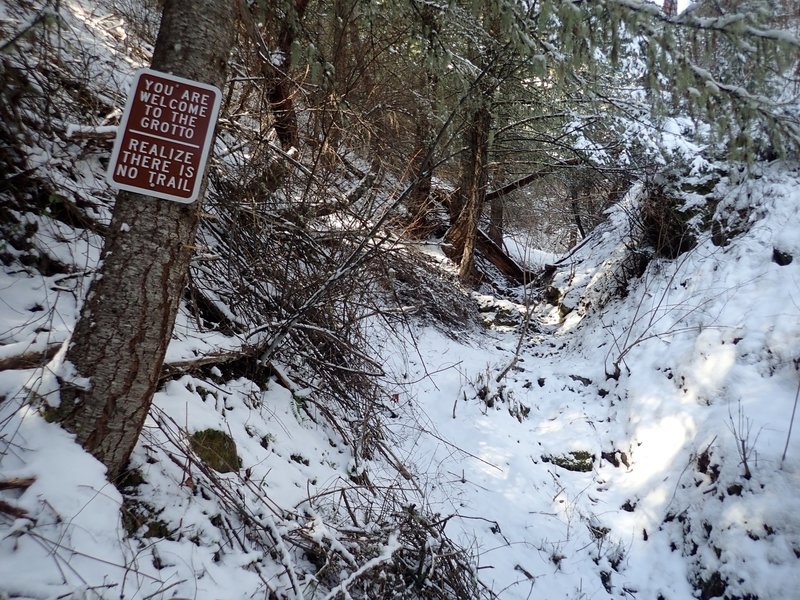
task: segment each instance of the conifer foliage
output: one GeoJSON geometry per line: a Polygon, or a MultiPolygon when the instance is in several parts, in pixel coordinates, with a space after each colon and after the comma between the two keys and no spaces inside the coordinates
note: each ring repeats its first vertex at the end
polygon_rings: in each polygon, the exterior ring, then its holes
{"type": "Polygon", "coordinates": [[[409,203],[409,233],[435,231],[430,221],[443,197],[449,214],[451,256],[461,264],[461,280],[476,280],[471,260],[488,194],[495,199],[491,227],[495,241],[501,239],[503,213],[515,209],[511,198],[504,212],[502,195],[492,193],[516,181],[548,185],[549,191],[572,199],[574,209],[563,214],[582,234],[625,182],[651,174],[672,160],[658,131],[667,116],[695,119],[698,144],[708,145],[712,154],[748,159],[758,156],[784,156],[799,144],[797,116],[789,101],[798,91],[792,80],[799,42],[791,27],[791,6],[769,1],[698,2],[680,14],[665,13],[658,5],[637,0],[572,1],[566,0],[428,3],[410,0],[389,5],[353,0],[339,0],[332,13],[311,4],[297,27],[294,73],[312,111],[305,144],[345,153],[355,147],[386,150],[379,155],[386,170],[415,181],[415,191],[409,203]],[[435,172],[457,186],[442,195],[431,194],[430,175],[435,172]],[[388,133],[394,141],[391,147],[380,148],[388,133]],[[606,203],[587,200],[607,193],[606,203]]]}

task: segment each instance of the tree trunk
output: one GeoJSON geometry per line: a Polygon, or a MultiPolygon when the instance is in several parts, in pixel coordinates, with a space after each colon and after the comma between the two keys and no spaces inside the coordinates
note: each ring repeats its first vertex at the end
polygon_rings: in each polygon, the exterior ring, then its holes
{"type": "Polygon", "coordinates": [[[273,127],[283,150],[288,151],[292,148],[299,148],[299,133],[293,97],[297,87],[290,75],[292,49],[297,31],[307,8],[308,0],[298,0],[292,5],[286,7],[289,12],[286,17],[270,19],[268,14],[263,16],[260,11],[274,11],[270,6],[238,0],[238,11],[241,18],[261,61],[261,70],[267,85],[267,97],[273,119],[273,127]],[[265,28],[273,34],[274,41],[268,46],[260,32],[265,28]],[[262,21],[266,22],[267,26],[261,25],[262,21]]]}
{"type": "MultiPolygon", "coordinates": [[[[66,355],[62,374],[61,401],[55,414],[66,429],[74,433],[79,443],[107,466],[109,479],[113,479],[123,471],[139,435],[156,389],[187,275],[199,219],[200,202],[188,205],[127,192],[119,192],[109,234],[104,247],[102,269],[90,288],[66,355]]],[[[225,0],[198,0],[189,7],[179,0],[166,0],[152,62],[154,69],[222,87],[234,30],[230,3],[225,0]]]]}
{"type": "Polygon", "coordinates": [[[455,256],[459,261],[459,278],[464,282],[470,281],[474,275],[474,253],[479,220],[483,208],[486,192],[490,126],[491,118],[487,99],[482,97],[480,106],[473,112],[467,136],[467,145],[466,154],[462,163],[461,185],[453,206],[451,225],[445,240],[453,246],[455,256]]]}
{"type": "Polygon", "coordinates": [[[432,185],[432,176],[429,163],[426,159],[432,136],[428,115],[417,110],[415,114],[415,146],[409,167],[410,175],[416,182],[407,203],[410,216],[410,220],[406,234],[413,239],[423,239],[429,235],[435,227],[430,218],[434,205],[431,199],[432,185]]]}
{"type": "Polygon", "coordinates": [[[504,203],[500,197],[494,197],[490,203],[490,218],[488,236],[498,247],[503,248],[504,223],[504,203]]]}
{"type": "Polygon", "coordinates": [[[296,0],[294,7],[295,14],[281,24],[281,29],[278,36],[278,47],[281,57],[278,65],[273,68],[273,77],[269,88],[268,97],[274,118],[274,128],[283,149],[287,151],[293,147],[299,149],[299,136],[297,120],[293,99],[294,91],[296,87],[289,74],[291,63],[291,53],[295,38],[295,30],[302,19],[308,4],[308,0],[296,0]]]}
{"type": "Polygon", "coordinates": [[[572,192],[570,201],[571,209],[573,214],[574,222],[581,239],[586,238],[586,233],[582,221],[579,203],[579,193],[576,187],[572,192]]]}
{"type": "Polygon", "coordinates": [[[436,204],[431,195],[433,187],[432,182],[432,149],[435,144],[436,134],[434,130],[433,117],[438,111],[436,98],[439,81],[439,75],[429,66],[434,56],[437,42],[435,34],[438,28],[437,19],[438,11],[428,4],[421,4],[418,14],[423,29],[429,33],[426,48],[426,58],[423,62],[422,92],[414,107],[414,148],[409,166],[410,175],[416,182],[407,203],[410,215],[410,223],[406,233],[413,239],[422,239],[427,237],[436,230],[439,224],[431,216],[436,204]]]}

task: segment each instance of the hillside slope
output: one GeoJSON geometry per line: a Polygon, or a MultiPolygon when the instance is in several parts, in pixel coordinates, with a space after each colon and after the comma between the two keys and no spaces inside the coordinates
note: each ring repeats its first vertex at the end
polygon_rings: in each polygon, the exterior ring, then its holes
{"type": "Polygon", "coordinates": [[[759,165],[742,184],[723,179],[706,199],[689,194],[685,200],[714,227],[698,231],[695,247],[674,259],[653,258],[636,277],[629,268],[637,252],[652,255],[652,249],[641,245],[641,188],[609,211],[608,220],[558,266],[548,297],[558,297],[557,306],[539,305],[518,361],[503,380],[496,381],[516,352],[516,336],[498,331],[481,332],[461,346],[430,332],[420,333],[421,356],[399,367],[413,379],[434,373],[409,389],[408,406],[418,426],[404,427],[408,456],[436,475],[427,481],[438,508],[474,547],[484,568],[480,575],[508,598],[784,598],[800,585],[800,505],[795,491],[800,483],[800,440],[789,435],[800,386],[797,341],[800,337],[800,234],[800,172],[787,164],[759,165]]]}

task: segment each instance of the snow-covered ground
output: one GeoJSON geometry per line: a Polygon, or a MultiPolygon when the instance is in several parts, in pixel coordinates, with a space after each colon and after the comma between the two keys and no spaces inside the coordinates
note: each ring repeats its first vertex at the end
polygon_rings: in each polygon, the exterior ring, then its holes
{"type": "Polygon", "coordinates": [[[800,382],[800,273],[796,259],[781,267],[775,255],[796,256],[800,250],[800,179],[783,164],[758,170],[751,181],[739,186],[720,185],[717,213],[742,209],[748,230],[718,248],[705,233],[696,248],[675,260],[656,260],[630,285],[626,298],[608,301],[610,277],[626,247],[627,213],[625,203],[611,210],[609,218],[562,267],[554,282],[576,306],[561,322],[557,308],[534,308],[542,333],[530,333],[518,362],[499,383],[496,379],[516,353],[515,334],[486,331],[461,344],[430,330],[417,335],[419,357],[411,353],[395,368],[417,382],[404,395],[417,426],[399,425],[408,459],[427,471],[431,502],[442,515],[457,515],[450,523],[481,558],[481,577],[505,598],[589,598],[794,597],[800,587],[800,504],[800,439],[789,435],[800,382]],[[618,378],[609,377],[616,361],[621,366],[618,378]],[[586,471],[565,468],[579,461],[586,471]]]}
{"type": "MultiPolygon", "coordinates": [[[[725,246],[704,230],[695,248],[673,260],[657,259],[626,286],[619,273],[627,249],[630,197],[558,267],[553,283],[562,305],[533,304],[527,326],[522,305],[481,294],[474,298],[488,320],[485,328],[451,333],[418,322],[395,337],[374,323],[387,371],[382,418],[391,435],[385,456],[364,461],[318,413],[313,389],[287,389],[273,377],[264,389],[244,377],[176,375],[160,389],[131,464],[139,478],[118,489],[106,480],[102,466],[80,449],[58,425],[48,422],[43,406],[56,395],[60,352],[46,365],[0,370],[0,598],[203,598],[339,598],[364,568],[379,570],[399,548],[391,523],[347,505],[347,495],[371,497],[371,486],[391,486],[405,499],[439,515],[447,534],[473,554],[482,586],[502,598],[586,599],[795,598],[800,584],[800,432],[790,435],[800,382],[800,172],[795,164],[757,165],[745,183],[720,183],[714,193],[718,222],[733,214],[725,246]],[[189,452],[191,434],[210,428],[231,434],[241,463],[228,474],[202,469],[189,452]],[[321,566],[287,541],[303,538],[331,549],[339,561],[326,582],[311,577],[321,566]],[[359,528],[379,541],[368,564],[351,555],[342,538],[359,528]]],[[[0,267],[0,360],[60,347],[74,326],[86,279],[98,262],[100,236],[44,216],[18,215],[24,225],[36,226],[37,249],[75,271],[50,274],[12,260],[0,267]]],[[[64,137],[27,148],[28,167],[93,207],[96,221],[107,222],[107,193],[99,152],[64,137]]],[[[109,50],[123,44],[125,34],[99,3],[66,2],[75,38],[90,46],[95,87],[117,88],[134,66],[109,50]]],[[[180,313],[168,360],[177,361],[237,344],[238,340],[200,330],[187,312],[180,313]]],[[[552,256],[516,245],[513,252],[535,264],[556,262],[552,256]]],[[[436,540],[427,540],[425,561],[433,569],[442,563],[436,540]]],[[[24,19],[3,6],[3,22],[24,26],[24,19]]],[[[55,129],[105,124],[53,122],[55,129]]]]}
{"type": "MultiPolygon", "coordinates": [[[[454,337],[421,325],[404,341],[387,342],[384,359],[393,376],[386,382],[395,418],[389,418],[396,457],[412,471],[418,499],[447,521],[446,531],[475,554],[480,581],[502,598],[788,598],[800,585],[800,438],[789,435],[799,382],[800,278],[797,260],[781,267],[773,254],[800,255],[800,178],[784,165],[774,165],[746,184],[724,188],[718,209],[746,208],[749,229],[718,248],[707,234],[693,250],[675,260],[654,260],[623,298],[588,307],[581,303],[562,320],[556,307],[536,305],[518,360],[499,382],[495,379],[515,357],[519,330],[487,327],[454,337]],[[620,366],[619,378],[607,377],[616,361],[620,366]]],[[[2,492],[2,499],[28,514],[19,518],[0,514],[0,590],[10,597],[152,597],[243,598],[292,585],[280,562],[268,560],[263,551],[227,540],[218,527],[221,505],[191,482],[192,468],[181,453],[188,433],[210,428],[231,432],[242,462],[238,472],[220,475],[269,528],[284,511],[295,511],[308,534],[331,537],[314,501],[356,475],[367,474],[379,482],[390,472],[379,461],[357,464],[350,449],[336,443],[336,434],[303,416],[303,395],[272,382],[264,392],[248,380],[221,381],[214,388],[188,375],[168,383],[160,392],[133,460],[145,482],[138,493],[152,506],[170,539],[147,538],[147,544],[126,535],[120,515],[121,494],[105,480],[102,467],[44,418],[31,398],[54,389],[39,370],[0,371],[2,460],[0,480],[33,478],[30,487],[2,492]]],[[[74,316],[74,301],[56,279],[8,268],[2,269],[4,353],[34,342],[41,307],[52,307],[51,340],[63,339],[74,316]]],[[[553,284],[584,298],[605,298],[595,290],[625,238],[625,206],[619,206],[556,276],[553,284]]],[[[179,355],[202,345],[182,335],[171,350],[179,355]]],[[[306,581],[298,589],[313,598],[306,581]]]]}

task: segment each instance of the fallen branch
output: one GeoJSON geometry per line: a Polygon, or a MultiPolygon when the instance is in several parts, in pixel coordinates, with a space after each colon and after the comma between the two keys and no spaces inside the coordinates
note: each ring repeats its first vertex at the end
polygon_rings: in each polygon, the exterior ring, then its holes
{"type": "Polygon", "coordinates": [[[0,480],[0,490],[19,489],[26,489],[32,485],[35,481],[35,478],[14,478],[12,479],[4,480],[0,480]]]}
{"type": "Polygon", "coordinates": [[[300,391],[300,387],[290,379],[283,369],[272,361],[262,364],[255,359],[262,351],[262,347],[247,345],[239,348],[223,351],[219,351],[194,358],[164,363],[160,378],[162,380],[172,378],[193,371],[202,367],[229,364],[238,360],[252,358],[254,366],[265,368],[276,377],[282,386],[294,393],[300,391]]]}
{"type": "MultiPolygon", "coordinates": [[[[259,347],[248,345],[233,349],[214,352],[193,358],[164,363],[161,375],[161,380],[192,371],[204,366],[224,364],[243,358],[254,357],[261,351],[259,347]]],[[[16,355],[0,358],[0,371],[27,369],[40,367],[52,359],[61,347],[63,342],[49,343],[45,348],[33,350],[16,355]]],[[[0,481],[0,489],[5,489],[1,486],[4,482],[0,481]]]]}
{"type": "Polygon", "coordinates": [[[28,518],[28,512],[21,508],[8,503],[0,499],[0,513],[10,515],[17,518],[28,518]]]}
{"type": "Polygon", "coordinates": [[[0,371],[28,369],[40,367],[52,359],[61,347],[62,342],[49,343],[44,349],[31,350],[17,355],[4,357],[0,358],[0,371]]]}
{"type": "Polygon", "coordinates": [[[559,161],[555,164],[548,166],[508,184],[498,189],[487,193],[485,197],[485,202],[489,202],[494,199],[501,198],[532,183],[537,180],[556,173],[564,167],[577,166],[583,162],[580,159],[574,158],[564,161],[559,161]]]}
{"type": "Polygon", "coordinates": [[[74,139],[92,139],[113,140],[116,136],[118,128],[116,125],[92,126],[69,124],[66,131],[66,137],[74,139]]]}
{"type": "Polygon", "coordinates": [[[257,348],[250,346],[244,346],[239,348],[211,353],[194,358],[164,363],[160,378],[165,379],[177,376],[197,369],[204,366],[226,364],[241,359],[255,356],[258,352],[257,348]]]}

